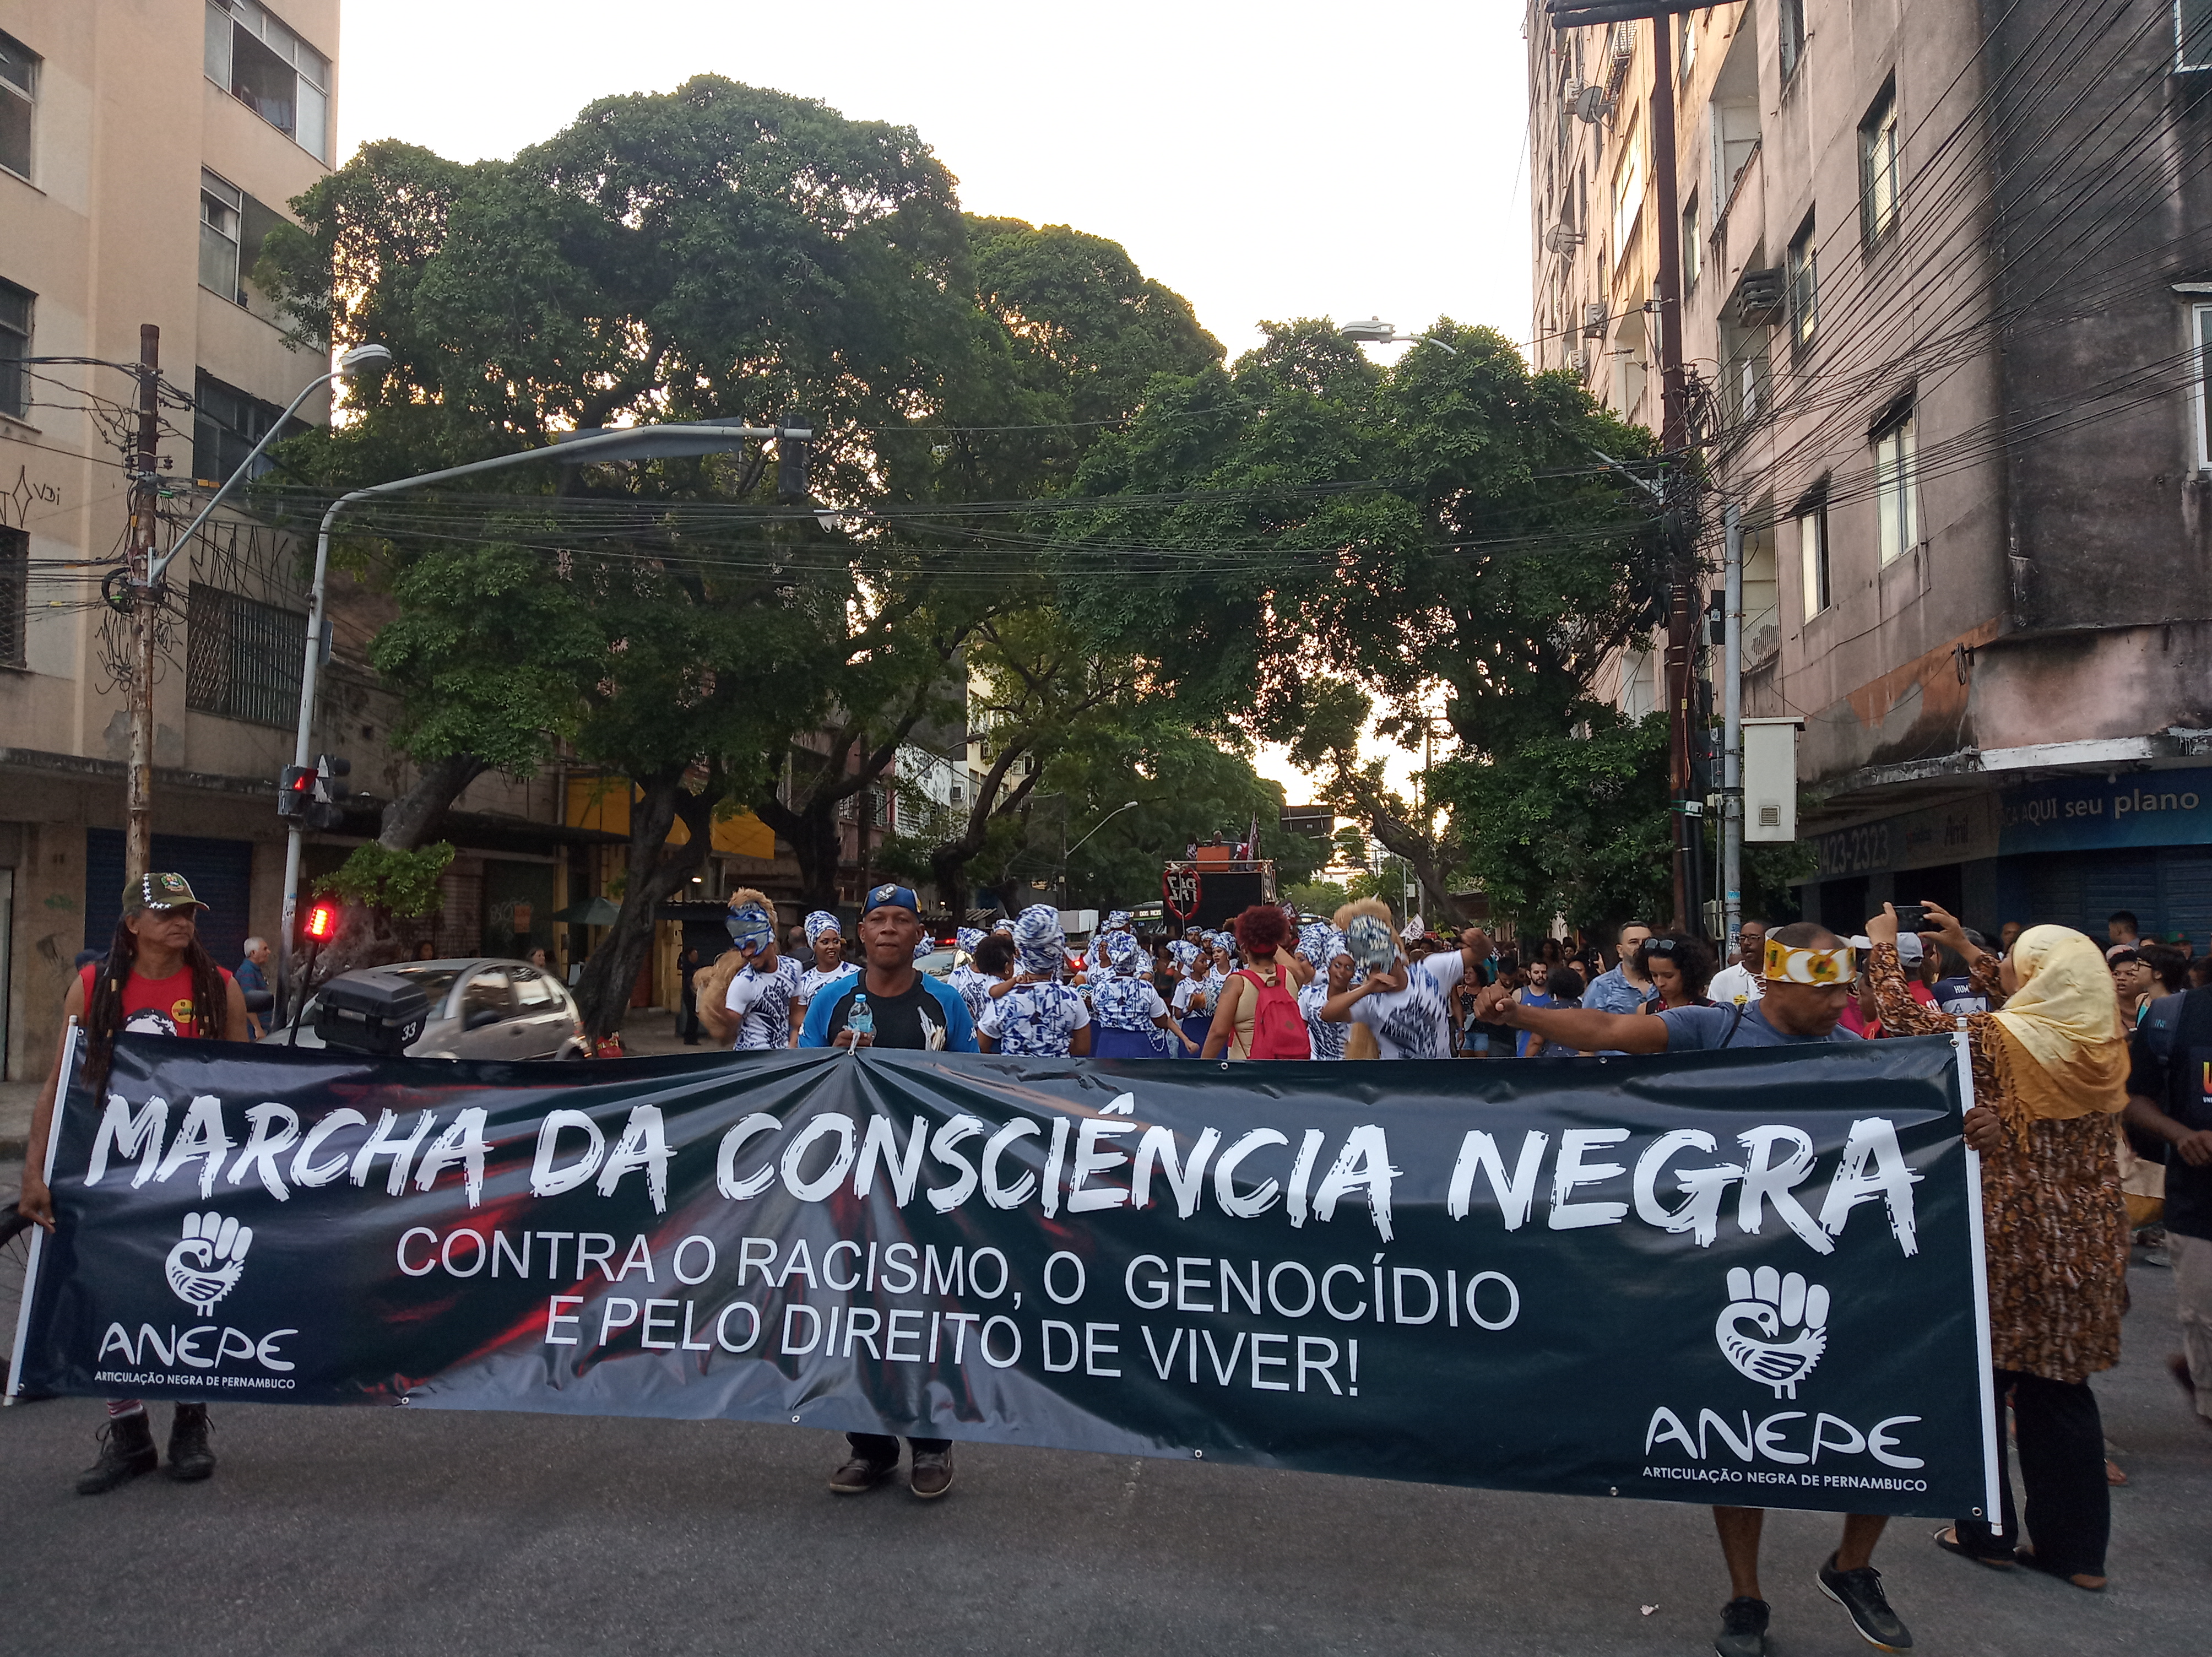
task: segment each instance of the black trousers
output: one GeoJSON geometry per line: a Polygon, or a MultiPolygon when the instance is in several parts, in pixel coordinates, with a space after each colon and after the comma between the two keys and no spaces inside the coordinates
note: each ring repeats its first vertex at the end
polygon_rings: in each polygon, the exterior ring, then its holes
{"type": "MultiPolygon", "coordinates": [[[[895,1464],[900,1457],[899,1439],[894,1435],[848,1433],[848,1441],[855,1454],[878,1464],[895,1464]]],[[[944,1453],[949,1451],[952,1441],[945,1439],[914,1438],[908,1441],[915,1453],[944,1453]]]]}
{"type": "Polygon", "coordinates": [[[2032,1544],[2039,1568],[2059,1575],[2103,1575],[2110,1529],[2110,1496],[2100,1410],[2092,1387],[1999,1368],[1995,1371],[1997,1443],[2005,1451],[2004,1405],[2010,1390],[2024,1504],[2025,1538],[2020,1532],[2008,1477],[2000,1477],[2003,1537],[1994,1538],[1984,1521],[1964,1518],[1956,1522],[1956,1534],[1968,1550],[1979,1554],[2002,1554],[2025,1541],[2032,1544]]]}

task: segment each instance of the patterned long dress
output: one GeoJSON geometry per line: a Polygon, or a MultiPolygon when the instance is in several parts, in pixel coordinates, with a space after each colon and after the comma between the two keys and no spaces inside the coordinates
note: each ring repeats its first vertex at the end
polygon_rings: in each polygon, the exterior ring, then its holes
{"type": "MultiPolygon", "coordinates": [[[[1980,1157],[1993,1360],[1996,1367],[2074,1384],[2118,1362],[2130,1234],[2117,1167],[2112,1117],[2094,1112],[2069,1119],[2034,1119],[2008,1126],[2002,1145],[1980,1157]]],[[[1998,1055],[2003,1037],[1992,1013],[1975,1013],[1959,1020],[1911,998],[1894,947],[1877,944],[1870,953],[1869,969],[1886,1033],[1948,1033],[1962,1023],[1968,1034],[1977,1102],[2007,1114],[1998,1055]]],[[[2003,999],[1993,962],[1984,956],[1973,966],[1975,987],[1996,1002],[2003,999]]]]}

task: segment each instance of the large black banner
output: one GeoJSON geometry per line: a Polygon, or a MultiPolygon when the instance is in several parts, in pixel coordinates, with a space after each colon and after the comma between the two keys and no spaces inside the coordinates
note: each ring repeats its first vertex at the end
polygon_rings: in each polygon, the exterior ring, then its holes
{"type": "Polygon", "coordinates": [[[43,1244],[17,1339],[21,1386],[67,1392],[748,1419],[1581,1494],[1946,1515],[1979,1512],[1990,1489],[1976,1203],[1955,1047],[1940,1038],[1651,1059],[1306,1064],[1057,1061],[870,1051],[533,1065],[400,1061],[125,1037],[101,1095],[71,1089],[52,1156],[58,1231],[43,1244]]]}

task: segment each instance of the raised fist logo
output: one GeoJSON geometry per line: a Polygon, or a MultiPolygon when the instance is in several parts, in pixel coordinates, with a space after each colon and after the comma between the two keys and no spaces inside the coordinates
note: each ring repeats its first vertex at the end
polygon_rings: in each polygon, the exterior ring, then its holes
{"type": "Polygon", "coordinates": [[[183,1222],[182,1240],[169,1250],[164,1272],[173,1292],[204,1318],[210,1315],[213,1307],[236,1286],[242,1275],[243,1263],[252,1240],[252,1228],[212,1212],[186,1215],[183,1222]]]}
{"type": "Polygon", "coordinates": [[[1753,1271],[1732,1268],[1726,1277],[1730,1301],[1717,1318],[1714,1336],[1726,1358],[1747,1378],[1771,1386],[1777,1398],[1795,1398],[1796,1385],[1813,1370],[1825,1350],[1830,1297],[1824,1287],[1808,1284],[1802,1275],[1793,1271],[1784,1276],[1768,1265],[1753,1271]],[[1792,1340],[1780,1340],[1784,1331],[1800,1330],[1792,1340]]]}

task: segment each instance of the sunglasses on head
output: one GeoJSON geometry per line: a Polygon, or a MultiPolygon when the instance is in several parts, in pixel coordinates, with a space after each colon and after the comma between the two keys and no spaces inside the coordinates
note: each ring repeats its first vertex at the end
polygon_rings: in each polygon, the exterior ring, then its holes
{"type": "Polygon", "coordinates": [[[1653,938],[1646,941],[1643,947],[1646,953],[1670,957],[1676,953],[1679,947],[1676,941],[1669,938],[1653,938]]]}

